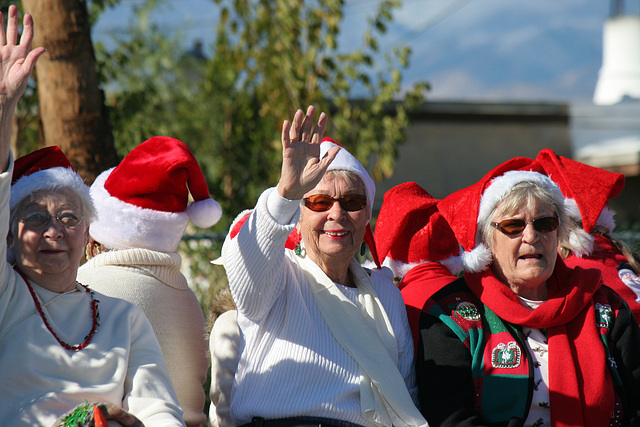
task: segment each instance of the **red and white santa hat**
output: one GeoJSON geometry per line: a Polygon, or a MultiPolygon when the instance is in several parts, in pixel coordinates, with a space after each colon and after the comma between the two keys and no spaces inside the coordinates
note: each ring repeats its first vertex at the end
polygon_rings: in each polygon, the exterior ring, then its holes
{"type": "Polygon", "coordinates": [[[451,228],[437,208],[438,199],[434,198],[415,182],[408,182],[395,186],[386,192],[377,220],[374,234],[380,262],[391,269],[396,277],[403,277],[410,270],[417,265],[430,262],[438,262],[445,265],[454,275],[463,269],[460,253],[460,247],[451,228]]]}
{"type": "Polygon", "coordinates": [[[624,187],[625,179],[623,173],[616,173],[595,167],[558,155],[550,149],[544,149],[538,154],[536,159],[542,166],[549,177],[558,184],[567,201],[572,207],[569,214],[574,220],[582,222],[583,229],[590,234],[596,225],[602,228],[605,233],[611,232],[615,228],[614,213],[608,206],[608,201],[619,194],[624,187]]]}
{"type": "MultiPolygon", "coordinates": [[[[516,157],[505,162],[486,174],[479,182],[455,192],[438,202],[438,208],[453,230],[459,243],[465,250],[462,255],[462,259],[465,270],[471,272],[479,272],[485,270],[492,261],[492,256],[488,247],[480,241],[480,235],[478,224],[486,221],[496,205],[520,182],[533,182],[548,190],[557,197],[558,204],[566,211],[565,199],[556,183],[549,178],[539,163],[533,159],[522,157],[516,157]]],[[[561,228],[570,231],[567,241],[561,243],[575,251],[591,242],[590,236],[581,229],[577,228],[572,229],[566,225],[561,224],[561,228]]]]}
{"type": "Polygon", "coordinates": [[[40,190],[58,190],[65,187],[73,190],[83,201],[83,205],[88,212],[82,213],[90,222],[94,215],[93,206],[88,187],[83,180],[74,170],[70,162],[58,146],[48,146],[21,157],[15,160],[12,181],[10,207],[12,209],[28,196],[40,190]]]}
{"type": "Polygon", "coordinates": [[[200,228],[207,228],[217,223],[221,216],[221,208],[218,202],[211,198],[204,176],[193,154],[183,142],[169,137],[152,137],[132,150],[119,165],[100,174],[91,187],[91,193],[98,212],[98,219],[90,225],[90,234],[95,240],[112,249],[144,248],[168,253],[176,251],[189,221],[200,228]],[[189,204],[189,192],[194,201],[189,204]]]}

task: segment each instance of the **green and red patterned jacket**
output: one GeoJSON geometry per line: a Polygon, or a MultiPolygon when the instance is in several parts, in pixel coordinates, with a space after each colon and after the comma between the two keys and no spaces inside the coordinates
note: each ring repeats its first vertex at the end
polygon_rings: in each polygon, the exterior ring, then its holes
{"type": "MultiPolygon", "coordinates": [[[[520,327],[503,321],[479,300],[469,289],[463,277],[441,289],[426,302],[420,318],[420,334],[416,361],[421,411],[431,426],[522,426],[527,417],[532,400],[534,385],[532,359],[526,344],[526,339],[520,327]]],[[[598,328],[610,361],[609,365],[617,395],[617,401],[623,410],[618,419],[612,418],[612,425],[640,425],[640,404],[640,329],[631,312],[622,298],[609,288],[602,286],[594,296],[598,328]],[[634,390],[630,394],[624,390],[634,390]]]]}

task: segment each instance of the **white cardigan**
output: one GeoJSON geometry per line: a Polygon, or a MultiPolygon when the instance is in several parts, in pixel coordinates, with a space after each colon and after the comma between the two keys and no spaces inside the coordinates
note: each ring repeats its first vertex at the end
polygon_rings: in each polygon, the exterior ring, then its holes
{"type": "MultiPolygon", "coordinates": [[[[237,426],[246,423],[256,416],[270,419],[297,416],[318,416],[349,421],[361,425],[369,425],[360,414],[360,369],[356,362],[338,343],[331,333],[315,302],[303,273],[289,258],[297,256],[292,251],[283,249],[286,238],[297,222],[299,202],[293,201],[286,207],[272,187],[262,194],[253,213],[236,237],[225,241],[222,255],[232,293],[238,309],[238,323],[242,334],[241,355],[231,400],[231,415],[237,426]],[[276,219],[270,214],[270,210],[278,213],[276,219]]],[[[399,291],[389,278],[374,270],[371,275],[375,290],[388,315],[398,342],[398,367],[414,400],[417,395],[413,365],[413,344],[407,321],[405,306],[399,291]]],[[[357,289],[340,286],[346,297],[355,302],[358,296],[357,289]]]]}

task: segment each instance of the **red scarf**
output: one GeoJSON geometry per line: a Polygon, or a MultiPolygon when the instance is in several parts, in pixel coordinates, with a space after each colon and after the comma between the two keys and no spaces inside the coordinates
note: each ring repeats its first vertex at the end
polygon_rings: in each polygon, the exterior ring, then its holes
{"type": "Polygon", "coordinates": [[[614,409],[614,388],[607,364],[604,347],[596,325],[593,296],[602,284],[601,272],[594,269],[569,269],[558,256],[553,274],[547,282],[549,299],[533,311],[523,307],[517,295],[506,285],[498,280],[490,268],[480,273],[465,273],[465,280],[472,291],[488,307],[502,319],[510,323],[536,329],[548,328],[549,337],[549,379],[551,418],[552,425],[556,427],[572,426],[597,427],[608,426],[614,409]]]}

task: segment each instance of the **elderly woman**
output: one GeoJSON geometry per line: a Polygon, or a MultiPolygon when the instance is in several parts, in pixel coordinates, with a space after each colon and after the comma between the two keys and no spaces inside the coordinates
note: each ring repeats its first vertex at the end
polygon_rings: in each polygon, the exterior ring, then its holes
{"type": "Polygon", "coordinates": [[[420,322],[420,341],[417,359],[418,383],[421,409],[431,426],[587,426],[638,425],[640,418],[640,330],[628,307],[619,295],[603,285],[601,271],[566,267],[558,253],[559,245],[576,248],[586,243],[588,237],[581,229],[571,229],[562,194],[556,184],[545,175],[539,164],[529,158],[515,158],[494,169],[479,182],[444,198],[437,206],[450,224],[463,248],[464,276],[436,293],[424,306],[420,322]]]}
{"type": "Polygon", "coordinates": [[[47,147],[14,162],[9,148],[12,114],[24,90],[33,65],[44,49],[29,51],[33,33],[33,21],[27,13],[24,18],[24,31],[17,45],[18,21],[16,7],[10,6],[7,31],[1,30],[0,63],[0,162],[2,169],[0,176],[0,234],[8,236],[0,246],[0,257],[7,260],[7,241],[16,263],[0,262],[0,410],[0,426],[51,426],[67,412],[75,411],[76,420],[92,416],[92,401],[109,408],[121,409],[117,419],[131,421],[131,414],[143,422],[145,426],[183,426],[181,409],[178,405],[159,346],[148,321],[141,311],[129,303],[97,294],[76,280],[76,273],[88,239],[88,225],[95,215],[88,188],[70,166],[68,160],[57,147],[47,147]]]}
{"type": "Polygon", "coordinates": [[[426,424],[414,404],[415,388],[412,340],[401,295],[388,276],[362,268],[354,258],[361,246],[371,217],[374,185],[362,165],[348,152],[329,140],[321,141],[326,122],[324,113],[313,130],[315,108],[309,107],[306,114],[298,109],[292,123],[285,121],[282,132],[283,158],[282,173],[277,187],[266,190],[235,238],[226,238],[222,257],[238,312],[238,321],[243,341],[231,402],[231,415],[236,425],[297,426],[417,426],[426,424]],[[285,249],[285,241],[295,226],[302,238],[296,250],[285,249]]]}

